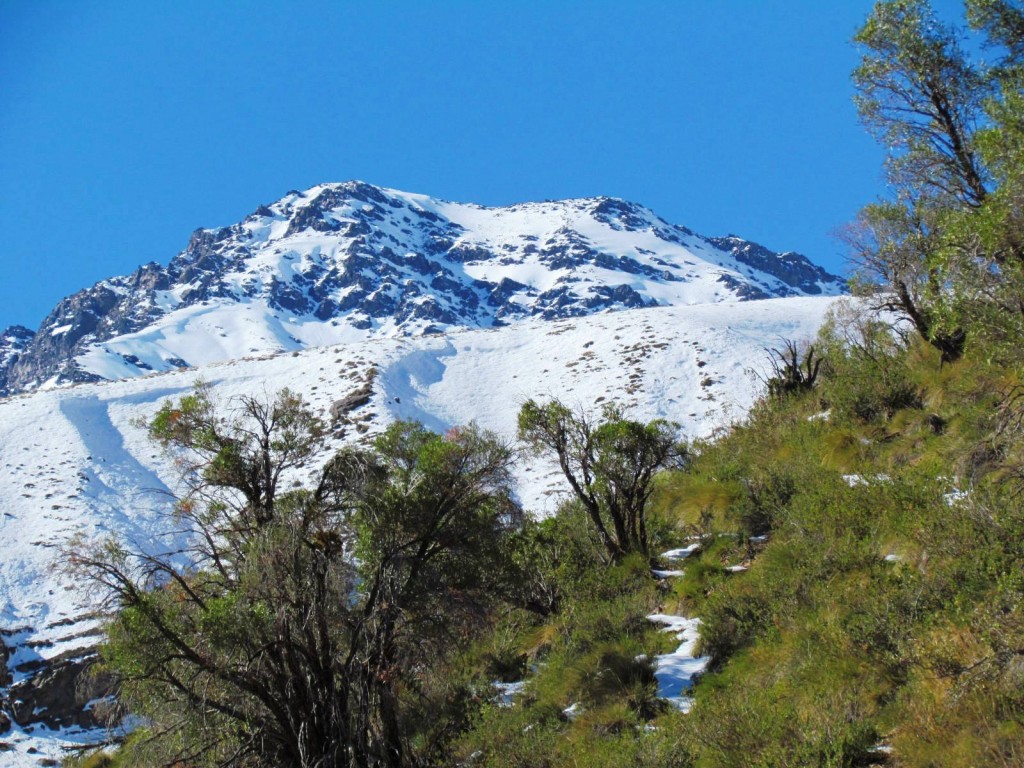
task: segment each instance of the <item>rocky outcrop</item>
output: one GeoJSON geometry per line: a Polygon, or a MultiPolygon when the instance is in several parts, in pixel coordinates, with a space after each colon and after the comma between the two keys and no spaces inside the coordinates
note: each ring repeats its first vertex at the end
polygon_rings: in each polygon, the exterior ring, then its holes
{"type": "Polygon", "coordinates": [[[95,666],[98,659],[94,653],[83,657],[53,661],[31,677],[10,687],[7,694],[7,708],[14,722],[23,727],[42,724],[54,730],[75,725],[84,728],[102,727],[99,710],[93,703],[108,697],[114,692],[114,681],[108,674],[96,674],[95,666]]]}
{"type": "Polygon", "coordinates": [[[35,669],[30,676],[12,685],[5,685],[0,710],[0,734],[10,729],[14,723],[28,730],[37,725],[44,725],[52,730],[74,726],[89,729],[105,726],[104,709],[99,703],[111,700],[116,687],[114,679],[107,673],[97,671],[98,657],[94,651],[77,651],[34,665],[35,669]]]}
{"type": "Polygon", "coordinates": [[[8,687],[12,681],[12,676],[8,664],[10,657],[12,654],[12,650],[7,644],[6,639],[0,636],[0,689],[8,687]]]}
{"type": "Polygon", "coordinates": [[[362,377],[362,383],[343,397],[333,402],[329,409],[332,422],[336,427],[348,421],[351,413],[369,403],[373,395],[373,385],[377,375],[377,368],[371,367],[365,371],[362,377]]]}
{"type": "Polygon", "coordinates": [[[0,394],[6,389],[6,373],[29,348],[35,335],[33,331],[23,326],[16,325],[6,328],[0,336],[0,394]]]}
{"type": "Polygon", "coordinates": [[[371,385],[367,384],[349,393],[350,394],[333,402],[329,410],[333,422],[337,422],[341,420],[351,412],[368,403],[372,396],[372,390],[371,385]]]}
{"type": "MultiPolygon", "coordinates": [[[[782,295],[820,295],[842,279],[813,264],[803,255],[793,252],[776,253],[758,244],[731,235],[723,238],[708,238],[708,242],[720,249],[729,253],[740,263],[777,278],[790,288],[791,292],[782,295]]],[[[766,298],[771,294],[765,294],[756,298],[766,298]]]]}
{"type": "Polygon", "coordinates": [[[164,289],[170,284],[169,277],[160,265],[151,263],[141,267],[129,276],[112,278],[62,300],[44,320],[40,328],[5,365],[0,357],[0,395],[34,388],[53,378],[61,382],[92,381],[99,377],[80,369],[75,363],[74,356],[91,343],[137,331],[165,313],[154,302],[155,292],[164,289]]]}

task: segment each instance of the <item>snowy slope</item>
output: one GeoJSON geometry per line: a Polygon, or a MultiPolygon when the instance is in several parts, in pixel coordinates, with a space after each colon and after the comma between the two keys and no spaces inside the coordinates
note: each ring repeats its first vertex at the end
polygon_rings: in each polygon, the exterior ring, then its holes
{"type": "Polygon", "coordinates": [[[553,319],[585,316],[606,310],[685,305],[728,300],[843,293],[843,282],[795,253],[777,253],[736,237],[709,239],[667,222],[640,204],[604,197],[521,204],[496,208],[454,202],[349,181],[292,193],[227,228],[196,230],[185,250],[164,266],[151,262],[130,275],[108,279],[61,301],[35,332],[15,327],[0,335],[0,395],[67,383],[128,377],[237,358],[375,338],[415,336],[463,328],[494,328],[534,317],[553,319]]]}
{"type": "MultiPolygon", "coordinates": [[[[173,529],[167,516],[176,480],[172,465],[146,437],[141,425],[166,398],[183,395],[202,377],[224,402],[240,394],[270,394],[285,386],[299,392],[328,419],[331,404],[373,379],[373,397],[335,432],[334,445],[370,438],[395,419],[415,419],[436,430],[474,421],[512,439],[518,407],[525,399],[555,397],[587,409],[616,401],[635,419],[667,418],[680,424],[685,434],[699,437],[743,416],[755,396],[758,384],[750,369],[760,368],[767,346],[813,336],[834,298],[795,298],[654,307],[551,320],[533,316],[505,326],[410,336],[394,335],[303,349],[217,361],[238,355],[237,337],[252,334],[266,314],[238,312],[240,304],[220,317],[224,347],[211,353],[200,369],[155,372],[111,382],[86,383],[0,399],[0,542],[0,629],[13,652],[7,664],[17,682],[44,662],[81,653],[97,643],[96,596],[83,591],[62,569],[61,549],[71,538],[117,536],[142,544],[156,544],[173,529]]],[[[0,756],[2,764],[35,765],[40,754],[57,754],[62,744],[98,738],[101,734],[36,728],[32,734],[17,726],[1,739],[14,747],[0,756]]],[[[556,467],[533,461],[519,465],[517,476],[519,498],[528,509],[541,515],[552,510],[565,491],[556,467]]],[[[190,344],[189,321],[212,320],[216,307],[189,307],[160,330],[166,343],[190,344]]],[[[153,348],[147,331],[112,342],[141,355],[153,348]]],[[[311,324],[308,345],[332,340],[322,324],[311,324]]]]}
{"type": "MultiPolygon", "coordinates": [[[[16,325],[0,333],[0,397],[0,482],[0,626],[11,680],[0,679],[0,732],[7,714],[17,722],[0,739],[0,764],[32,765],[70,744],[102,739],[103,734],[72,728],[50,731],[38,720],[55,721],[33,687],[47,673],[82,664],[99,639],[98,600],[62,568],[68,541],[120,537],[142,547],[162,547],[176,534],[169,513],[177,479],[172,464],[147,439],[143,425],[166,398],[181,396],[202,378],[226,404],[239,395],[269,395],[286,386],[302,394],[329,421],[332,403],[371,384],[371,400],[334,425],[331,447],[371,438],[395,419],[413,419],[437,430],[474,421],[512,440],[518,408],[525,399],[554,397],[590,410],[615,401],[636,419],[667,418],[695,437],[742,417],[756,394],[755,376],[768,346],[813,335],[844,283],[796,253],[777,253],[735,236],[707,238],[665,221],[641,205],[607,197],[528,203],[498,208],[450,202],[355,181],[294,191],[229,227],[196,230],[185,249],[165,266],[151,262],[129,275],[107,279],[60,302],[36,332],[16,325]]],[[[517,469],[518,494],[526,509],[548,514],[565,494],[556,467],[529,460],[517,469]]]]}
{"type": "MultiPolygon", "coordinates": [[[[764,358],[764,348],[778,344],[780,338],[811,338],[834,298],[791,298],[761,301],[649,308],[552,321],[531,319],[505,327],[422,336],[375,339],[263,357],[210,364],[199,371],[174,371],[112,382],[90,383],[0,399],[0,539],[5,543],[0,564],[0,623],[15,651],[7,666],[21,679],[34,662],[68,654],[96,643],[95,596],[82,591],[61,569],[61,548],[73,537],[121,536],[141,543],[158,541],[170,528],[167,513],[175,483],[174,468],[145,435],[139,420],[149,418],[165,399],[186,393],[200,377],[211,383],[218,398],[274,392],[286,386],[301,393],[328,419],[331,403],[360,387],[374,368],[373,396],[334,437],[334,444],[370,438],[394,419],[416,419],[437,430],[473,421],[512,439],[518,406],[528,398],[556,397],[589,408],[616,401],[637,419],[665,418],[678,422],[689,436],[705,435],[745,414],[757,391],[752,371],[764,358]]],[[[517,477],[520,499],[529,510],[542,514],[551,510],[565,491],[555,466],[521,463],[517,477]]],[[[27,761],[27,747],[53,752],[61,743],[91,736],[39,731],[30,735],[17,728],[5,737],[27,761]]]]}

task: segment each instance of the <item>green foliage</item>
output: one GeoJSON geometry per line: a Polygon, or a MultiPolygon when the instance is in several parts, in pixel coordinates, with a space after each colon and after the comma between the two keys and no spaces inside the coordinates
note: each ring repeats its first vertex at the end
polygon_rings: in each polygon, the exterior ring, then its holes
{"type": "Polygon", "coordinates": [[[819,387],[805,395],[759,403],[748,421],[714,443],[698,445],[690,468],[665,480],[664,498],[680,500],[680,516],[692,524],[708,499],[728,498],[726,510],[707,518],[705,547],[686,561],[686,572],[671,593],[688,614],[701,616],[701,649],[713,656],[713,671],[697,684],[695,709],[673,728],[696,765],[862,765],[877,762],[876,744],[890,745],[896,765],[1002,766],[1015,764],[1024,748],[1024,715],[1019,680],[1024,571],[1019,486],[1006,482],[1008,460],[1024,437],[1018,426],[1019,398],[1007,396],[1018,376],[967,355],[957,363],[941,363],[939,352],[852,313],[830,324],[819,343],[824,359],[819,387]],[[732,575],[722,565],[747,562],[750,570],[732,575]],[[762,544],[744,537],[756,532],[768,535],[762,544]],[[687,506],[687,490],[704,500],[687,506]],[[902,388],[914,392],[913,397],[895,397],[902,388]]]}
{"type": "MultiPolygon", "coordinates": [[[[527,534],[542,550],[559,553],[557,558],[535,560],[538,579],[550,584],[559,597],[552,612],[522,614],[498,627],[503,657],[512,658],[521,653],[527,657],[527,687],[511,707],[486,706],[477,722],[456,744],[454,760],[479,765],[691,765],[686,753],[669,752],[667,735],[646,730],[644,724],[666,712],[658,696],[651,658],[666,649],[665,638],[646,617],[656,609],[660,590],[651,576],[648,559],[637,553],[605,566],[600,560],[603,548],[579,503],[568,503],[547,520],[527,526],[527,534]]],[[[484,645],[482,655],[488,674],[494,674],[492,643],[484,645]]]]}
{"type": "Polygon", "coordinates": [[[181,480],[187,490],[181,501],[187,505],[207,496],[207,490],[213,490],[222,509],[210,511],[231,516],[235,525],[258,526],[271,520],[282,475],[301,467],[324,445],[325,427],[300,396],[284,388],[270,402],[247,396],[235,399],[222,413],[208,384],[199,381],[193,391],[176,402],[166,401],[148,426],[152,439],[174,454],[181,472],[181,480]]]}
{"type": "Polygon", "coordinates": [[[576,498],[586,511],[609,556],[614,560],[634,552],[649,554],[650,541],[647,526],[647,504],[655,488],[654,479],[656,471],[679,461],[682,457],[672,425],[660,419],[646,424],[626,419],[616,406],[605,405],[598,424],[585,413],[575,413],[557,400],[541,405],[530,399],[522,406],[518,419],[518,436],[538,454],[556,458],[576,498]]]}
{"type": "Polygon", "coordinates": [[[103,658],[120,679],[122,703],[149,722],[149,736],[132,747],[143,763],[182,761],[190,765],[402,765],[432,760],[469,717],[469,683],[449,666],[486,626],[497,595],[493,585],[509,582],[505,541],[520,520],[510,496],[510,448],[472,426],[438,436],[408,422],[393,425],[366,451],[347,449],[328,462],[313,489],[278,490],[282,474],[299,466],[321,442],[321,426],[300,399],[284,391],[269,403],[246,399],[224,419],[203,386],[196,393],[161,408],[150,432],[181,458],[187,494],[178,505],[179,519],[196,533],[187,553],[191,568],[181,569],[177,550],[131,551],[112,543],[74,555],[78,570],[105,588],[119,612],[109,626],[103,658]]]}
{"type": "Polygon", "coordinates": [[[852,304],[840,304],[831,311],[819,334],[819,342],[827,361],[820,388],[821,401],[830,411],[831,418],[841,422],[873,422],[890,420],[898,411],[921,406],[921,394],[908,373],[905,353],[907,344],[886,322],[852,304]]]}
{"type": "Polygon", "coordinates": [[[1017,361],[1024,326],[1019,309],[1024,292],[1024,185],[1024,120],[1024,63],[1021,52],[1024,9],[1006,0],[968,0],[966,17],[975,34],[974,47],[985,49],[985,60],[968,55],[963,44],[965,30],[939,22],[926,0],[885,0],[879,3],[855,38],[865,54],[854,75],[860,117],[887,150],[887,171],[894,197],[868,206],[845,235],[860,266],[859,281],[878,290],[879,305],[901,313],[948,363],[961,357],[967,344],[979,344],[984,356],[1017,361]]]}
{"type": "Polygon", "coordinates": [[[858,90],[855,101],[863,121],[889,150],[890,177],[918,191],[922,197],[951,197],[972,205],[981,202],[987,194],[987,174],[977,157],[972,129],[987,93],[988,80],[968,60],[960,46],[959,31],[938,21],[926,0],[884,0],[875,4],[874,10],[854,39],[866,52],[853,77],[858,90]]]}
{"type": "MultiPolygon", "coordinates": [[[[368,452],[343,451],[327,467],[316,490],[277,494],[273,521],[245,532],[247,545],[227,559],[230,582],[211,568],[139,593],[111,628],[110,663],[126,674],[126,699],[158,725],[180,716],[184,702],[166,700],[166,685],[138,681],[167,671],[171,648],[151,617],[163,616],[175,632],[202,637],[201,654],[242,670],[257,641],[316,606],[304,601],[314,563],[334,563],[323,593],[339,647],[358,661],[346,674],[374,687],[371,723],[379,746],[397,732],[403,761],[468,765],[858,766],[878,761],[877,745],[886,743],[901,766],[999,766],[1014,764],[1024,747],[1020,651],[1024,643],[1024,520],[1013,476],[1024,450],[1018,374],[972,356],[943,364],[940,352],[850,310],[831,321],[817,344],[823,360],[816,388],[758,403],[747,422],[715,441],[695,444],[687,466],[656,478],[647,511],[667,535],[700,535],[700,548],[684,562],[685,574],[670,584],[651,579],[649,557],[639,552],[612,560],[583,502],[575,500],[544,521],[519,520],[505,493],[508,451],[471,428],[439,437],[407,423],[394,426],[368,452]],[[712,671],[696,683],[694,709],[685,716],[660,703],[651,660],[675,644],[645,617],[655,610],[701,617],[700,650],[713,656],[712,671]],[[510,707],[496,704],[493,682],[526,682],[510,707]],[[341,551],[358,553],[358,569],[343,570],[341,551]],[[439,548],[423,561],[416,560],[426,537],[439,548]],[[202,591],[202,609],[187,598],[187,589],[202,591]]],[[[133,755],[186,754],[214,727],[223,742],[203,759],[213,762],[255,737],[264,738],[270,714],[253,706],[242,721],[209,712],[201,727],[188,721],[133,755]]],[[[206,695],[224,695],[227,680],[203,679],[206,695]]],[[[127,568],[129,553],[110,546],[105,560],[127,568]]]]}
{"type": "Polygon", "coordinates": [[[63,768],[118,768],[118,766],[123,765],[123,760],[113,753],[104,750],[100,750],[80,758],[65,759],[62,763],[63,768]]]}

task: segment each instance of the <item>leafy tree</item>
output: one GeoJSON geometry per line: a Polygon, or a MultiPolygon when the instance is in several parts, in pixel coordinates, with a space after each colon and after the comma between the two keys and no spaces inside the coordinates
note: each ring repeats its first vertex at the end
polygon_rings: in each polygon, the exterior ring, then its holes
{"type": "Polygon", "coordinates": [[[654,489],[654,477],[657,470],[679,461],[683,457],[673,426],[664,420],[656,420],[645,424],[625,418],[615,405],[604,406],[599,423],[585,413],[573,411],[556,399],[542,405],[530,399],[521,408],[518,419],[518,436],[537,453],[556,457],[574,495],[585,509],[609,556],[615,561],[634,551],[649,556],[649,542],[645,507],[654,489]]]}
{"type": "MultiPolygon", "coordinates": [[[[833,306],[819,332],[818,343],[826,363],[819,389],[820,398],[829,408],[832,420],[837,423],[851,421],[865,423],[881,419],[887,421],[899,410],[921,406],[923,396],[910,377],[906,361],[910,337],[894,333],[889,325],[855,303],[842,301],[833,306]]],[[[848,445],[838,444],[836,454],[843,455],[848,445]]]]}
{"type": "Polygon", "coordinates": [[[375,744],[387,746],[386,765],[403,765],[412,758],[398,751],[437,714],[418,706],[421,722],[404,722],[400,697],[404,689],[418,699],[418,671],[430,668],[486,625],[487,612],[509,567],[507,536],[519,526],[520,514],[510,495],[512,450],[489,434],[472,427],[455,429],[441,437],[416,424],[399,422],[375,442],[376,456],[368,457],[374,470],[353,518],[357,556],[364,585],[353,641],[355,670],[361,679],[357,701],[361,720],[369,724],[359,734],[368,740],[362,750],[372,754],[380,751],[375,744]]]}
{"type": "Polygon", "coordinates": [[[956,28],[940,23],[925,0],[881,0],[854,39],[867,52],[852,76],[858,91],[855,102],[863,122],[889,150],[888,166],[891,180],[916,198],[952,199],[977,207],[989,195],[989,174],[980,159],[975,139],[990,81],[969,62],[960,45],[961,35],[956,28]]]}
{"type": "Polygon", "coordinates": [[[971,0],[967,5],[968,22],[981,34],[991,64],[986,71],[992,84],[985,105],[986,123],[978,134],[977,141],[981,155],[993,180],[992,192],[978,211],[959,215],[951,225],[955,236],[951,245],[960,258],[956,263],[963,277],[958,292],[960,317],[977,327],[977,335],[984,341],[995,342],[1001,355],[1008,353],[1013,360],[1019,360],[1020,343],[1024,336],[1024,10],[1019,2],[1004,0],[971,0]]]}
{"type": "Polygon", "coordinates": [[[223,505],[240,524],[256,526],[273,520],[275,503],[282,474],[299,468],[323,447],[326,430],[323,422],[305,406],[301,397],[284,389],[270,402],[249,396],[238,397],[228,414],[218,414],[209,384],[199,382],[193,392],[176,402],[166,401],[149,426],[150,437],[165,447],[173,450],[186,491],[184,498],[188,503],[207,502],[223,505]]]}
{"type": "Polygon", "coordinates": [[[269,402],[245,398],[224,418],[206,386],[175,403],[167,403],[152,422],[151,433],[179,456],[186,490],[176,509],[181,523],[194,534],[186,550],[139,551],[112,541],[74,554],[78,570],[103,588],[118,611],[109,626],[104,658],[121,679],[121,697],[127,709],[146,718],[151,737],[141,742],[155,760],[193,765],[400,766],[431,759],[464,714],[466,691],[451,691],[437,700],[424,681],[487,623],[490,584],[504,570],[502,540],[517,526],[518,512],[510,497],[511,450],[475,426],[436,436],[415,424],[397,423],[374,442],[372,450],[346,449],[329,460],[310,489],[285,483],[321,442],[321,424],[299,397],[285,391],[269,402]]]}
{"type": "Polygon", "coordinates": [[[908,320],[916,332],[940,352],[944,361],[950,362],[962,356],[967,332],[957,323],[950,324],[943,311],[944,272],[937,257],[941,244],[941,236],[934,225],[939,211],[921,202],[917,203],[883,201],[867,206],[860,212],[856,221],[842,232],[842,237],[851,248],[859,269],[860,288],[866,288],[876,299],[875,308],[894,313],[908,320]]]}
{"type": "Polygon", "coordinates": [[[855,38],[866,53],[853,76],[861,119],[888,151],[887,172],[893,196],[866,207],[845,234],[864,284],[880,292],[882,308],[898,311],[949,361],[960,358],[970,335],[999,340],[1012,349],[1024,331],[1024,165],[1024,74],[1024,9],[1010,0],[969,0],[966,4],[967,20],[979,35],[993,63],[977,62],[963,50],[964,29],[939,22],[926,0],[881,0],[855,38]]]}
{"type": "Polygon", "coordinates": [[[886,286],[881,307],[903,313],[913,324],[917,331],[939,349],[946,361],[961,356],[966,333],[960,326],[942,327],[936,309],[946,285],[939,254],[946,211],[965,207],[978,208],[989,194],[989,176],[979,156],[975,140],[985,94],[986,80],[965,58],[957,29],[939,23],[925,0],[886,0],[876,3],[873,13],[854,39],[866,52],[852,79],[858,91],[855,101],[862,120],[888,151],[887,172],[896,198],[866,207],[845,235],[865,281],[886,286]]]}

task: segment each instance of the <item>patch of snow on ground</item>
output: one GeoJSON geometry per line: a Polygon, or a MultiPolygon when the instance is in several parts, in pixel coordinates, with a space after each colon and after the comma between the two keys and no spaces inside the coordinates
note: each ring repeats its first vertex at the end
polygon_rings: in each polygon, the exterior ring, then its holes
{"type": "Polygon", "coordinates": [[[842,479],[851,487],[865,486],[873,483],[888,482],[891,478],[885,474],[878,474],[870,476],[864,476],[857,474],[842,475],[842,479]]]}
{"type": "Polygon", "coordinates": [[[523,692],[525,685],[525,681],[519,681],[507,683],[496,681],[491,684],[499,692],[493,701],[502,707],[509,707],[513,705],[515,696],[523,692]]]}
{"type": "Polygon", "coordinates": [[[652,574],[659,579],[664,579],[674,577],[679,577],[684,575],[685,571],[681,570],[666,570],[652,569],[652,574]]]}
{"type": "Polygon", "coordinates": [[[657,656],[655,674],[658,684],[658,695],[670,703],[684,713],[689,712],[694,700],[686,694],[692,687],[695,681],[707,668],[711,660],[710,656],[694,656],[699,637],[700,619],[662,614],[653,614],[646,617],[652,622],[666,625],[663,631],[674,633],[681,643],[674,652],[657,656]]]}
{"type": "Polygon", "coordinates": [[[77,727],[71,727],[60,729],[51,729],[41,724],[32,728],[31,732],[14,724],[12,729],[0,736],[0,742],[10,745],[10,749],[0,752],[0,763],[6,768],[38,768],[42,765],[53,764],[42,762],[47,759],[57,760],[75,753],[82,749],[110,742],[115,738],[123,738],[124,733],[102,729],[84,729],[77,727]]]}
{"type": "Polygon", "coordinates": [[[957,489],[943,495],[943,501],[948,506],[954,506],[966,500],[970,496],[969,492],[957,489]]]}
{"type": "Polygon", "coordinates": [[[668,560],[682,560],[688,557],[701,547],[701,542],[699,541],[685,547],[669,550],[661,554],[661,557],[668,560]]]}

